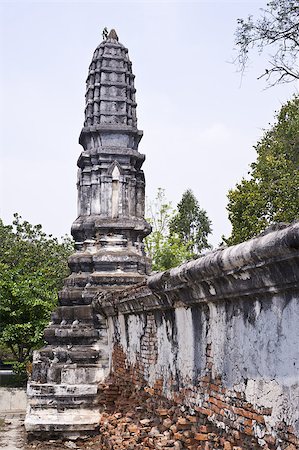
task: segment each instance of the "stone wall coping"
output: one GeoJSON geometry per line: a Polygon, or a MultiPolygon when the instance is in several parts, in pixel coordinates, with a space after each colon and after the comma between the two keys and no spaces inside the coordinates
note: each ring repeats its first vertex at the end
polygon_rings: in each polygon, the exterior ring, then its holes
{"type": "MultiPolygon", "coordinates": [[[[176,283],[189,280],[191,281],[195,276],[196,279],[207,280],[216,276],[227,274],[237,271],[243,271],[250,268],[266,264],[273,259],[278,260],[299,255],[299,222],[296,223],[281,230],[269,231],[243,243],[210,252],[203,256],[195,260],[191,261],[169,270],[169,277],[171,281],[176,283]]],[[[163,284],[166,289],[165,280],[165,272],[151,275],[148,280],[148,284],[151,289],[160,289],[163,284]]]]}
{"type": "Polygon", "coordinates": [[[100,310],[107,316],[118,314],[138,313],[149,310],[174,308],[180,305],[191,306],[201,302],[225,300],[236,298],[245,297],[252,300],[284,291],[284,295],[299,290],[299,221],[287,226],[282,224],[276,225],[255,238],[237,245],[212,251],[201,257],[164,272],[156,273],[148,277],[146,282],[112,293],[101,293],[93,302],[95,309],[100,310]]]}

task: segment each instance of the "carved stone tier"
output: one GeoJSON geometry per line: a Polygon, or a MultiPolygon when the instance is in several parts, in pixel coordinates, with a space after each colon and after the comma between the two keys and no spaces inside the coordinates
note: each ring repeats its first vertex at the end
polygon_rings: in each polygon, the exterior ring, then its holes
{"type": "Polygon", "coordinates": [[[65,281],[63,289],[59,294],[59,306],[52,316],[52,321],[45,331],[46,346],[34,353],[32,377],[28,385],[29,404],[25,424],[28,434],[38,438],[61,437],[75,438],[80,435],[89,434],[97,429],[100,418],[100,412],[97,406],[98,385],[109,373],[109,354],[107,344],[107,327],[104,313],[94,311],[93,298],[101,292],[115,290],[143,281],[149,270],[149,261],[144,252],[143,238],[151,232],[150,227],[144,218],[145,179],[141,169],[145,156],[137,152],[142,133],[137,127],[134,79],[127,49],[119,43],[116,33],[112,30],[107,39],[97,47],[90,66],[87,82],[85,121],[79,140],[83,150],[78,160],[78,217],[72,225],[72,234],[74,238],[76,251],[69,259],[71,274],[65,281]]]}
{"type": "Polygon", "coordinates": [[[128,49],[118,42],[118,36],[110,33],[108,39],[100,44],[95,51],[89,68],[89,72],[87,80],[85,118],[84,126],[88,128],[93,126],[111,124],[113,128],[117,125],[122,125],[129,126],[135,129],[137,128],[136,107],[134,81],[135,76],[132,73],[132,64],[128,56],[128,49]]]}

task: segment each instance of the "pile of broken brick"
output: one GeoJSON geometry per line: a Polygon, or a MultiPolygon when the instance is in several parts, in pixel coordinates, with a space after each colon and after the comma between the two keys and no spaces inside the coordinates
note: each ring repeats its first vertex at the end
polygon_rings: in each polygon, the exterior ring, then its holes
{"type": "MultiPolygon", "coordinates": [[[[99,450],[157,450],[161,449],[172,450],[212,450],[216,449],[231,450],[273,450],[278,447],[269,444],[261,447],[255,438],[247,436],[236,430],[221,429],[208,421],[206,417],[195,409],[173,403],[164,397],[149,393],[150,389],[131,390],[127,384],[121,393],[102,413],[98,434],[90,438],[73,442],[52,442],[51,450],[64,448],[99,450]]],[[[48,449],[49,447],[35,441],[34,449],[48,449]]],[[[296,447],[289,446],[286,450],[296,450],[296,447]]],[[[32,449],[32,444],[25,448],[32,449]]]]}
{"type": "Polygon", "coordinates": [[[229,434],[224,430],[208,422],[206,417],[194,410],[185,406],[175,404],[164,397],[149,394],[150,389],[132,390],[130,396],[127,389],[126,395],[121,395],[116,399],[112,408],[108,408],[102,415],[100,423],[99,435],[89,440],[83,447],[100,450],[136,450],[140,449],[147,450],[153,449],[194,450],[212,450],[216,449],[233,450],[246,450],[271,449],[274,447],[261,447],[254,438],[246,438],[244,442],[244,436],[235,430],[229,434]]]}

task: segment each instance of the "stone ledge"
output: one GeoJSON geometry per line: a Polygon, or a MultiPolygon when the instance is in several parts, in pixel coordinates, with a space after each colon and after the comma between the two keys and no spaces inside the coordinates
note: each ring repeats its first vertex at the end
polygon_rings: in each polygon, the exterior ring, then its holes
{"type": "Polygon", "coordinates": [[[119,313],[126,314],[159,309],[167,309],[182,305],[191,306],[202,302],[224,300],[239,298],[247,298],[253,300],[258,297],[272,295],[284,291],[284,296],[295,291],[299,291],[299,221],[282,229],[265,232],[257,237],[238,245],[210,252],[206,255],[165,272],[158,273],[148,277],[147,283],[125,289],[120,293],[104,293],[94,301],[94,306],[109,316],[115,315],[119,313]]]}
{"type": "Polygon", "coordinates": [[[90,433],[92,431],[98,429],[101,415],[97,408],[90,408],[86,409],[80,408],[73,410],[67,410],[60,412],[53,408],[52,410],[48,409],[35,411],[31,409],[27,413],[25,421],[25,428],[27,432],[38,432],[42,431],[53,432],[72,432],[76,435],[83,431],[90,433]]]}

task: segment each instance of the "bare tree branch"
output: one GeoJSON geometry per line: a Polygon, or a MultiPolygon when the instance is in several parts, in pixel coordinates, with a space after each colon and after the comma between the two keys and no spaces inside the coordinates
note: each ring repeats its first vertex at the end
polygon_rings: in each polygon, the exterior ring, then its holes
{"type": "Polygon", "coordinates": [[[235,43],[238,53],[234,61],[242,77],[249,61],[249,56],[252,49],[256,48],[261,55],[267,49],[271,50],[272,55],[268,61],[269,67],[266,67],[264,73],[257,78],[260,79],[265,77],[270,87],[276,84],[289,82],[299,79],[299,68],[298,64],[299,54],[299,0],[272,0],[267,5],[267,9],[261,9],[262,16],[255,21],[251,15],[246,19],[238,19],[237,23],[238,25],[235,34],[235,43]]]}

